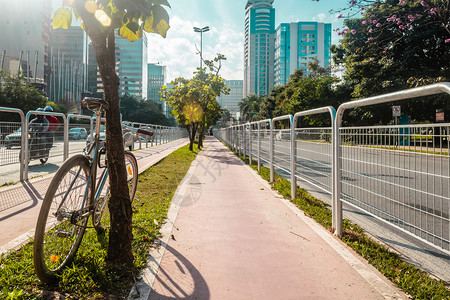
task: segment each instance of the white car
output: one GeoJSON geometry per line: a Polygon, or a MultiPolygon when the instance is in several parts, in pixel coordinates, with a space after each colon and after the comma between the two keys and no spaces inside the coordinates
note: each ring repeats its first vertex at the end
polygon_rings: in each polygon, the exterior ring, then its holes
{"type": "Polygon", "coordinates": [[[87,132],[85,128],[73,128],[69,130],[69,139],[73,139],[77,140],[82,139],[86,139],[87,135],[87,132]]]}

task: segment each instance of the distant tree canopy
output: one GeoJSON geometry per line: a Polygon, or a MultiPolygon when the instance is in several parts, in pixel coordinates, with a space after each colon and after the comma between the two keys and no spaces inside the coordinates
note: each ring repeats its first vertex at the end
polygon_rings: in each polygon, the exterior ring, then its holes
{"type": "Polygon", "coordinates": [[[199,137],[199,146],[201,148],[205,130],[210,126],[214,125],[220,118],[222,114],[217,98],[222,94],[229,94],[229,87],[225,85],[223,78],[218,75],[218,71],[214,72],[206,72],[206,68],[200,69],[194,73],[194,77],[190,79],[181,78],[177,78],[171,82],[172,88],[163,87],[162,92],[162,96],[173,109],[172,111],[180,125],[184,126],[188,131],[190,142],[190,150],[193,151],[193,144],[197,133],[199,137]]]}
{"type": "MultiPolygon", "coordinates": [[[[332,76],[327,68],[321,68],[317,61],[309,64],[307,72],[296,70],[285,85],[273,88],[268,96],[249,95],[240,104],[241,114],[245,120],[260,120],[326,106],[337,107],[344,102],[388,93],[437,82],[450,81],[450,0],[356,0],[348,1],[348,6],[337,12],[346,14],[345,29],[336,29],[343,38],[339,44],[330,47],[334,64],[345,69],[343,79],[332,76]]],[[[365,125],[388,124],[393,120],[391,105],[401,105],[402,114],[409,115],[414,122],[434,122],[436,109],[443,109],[446,116],[450,115],[450,95],[441,95],[348,110],[344,117],[344,122],[349,125],[365,125]]],[[[329,124],[329,117],[318,115],[304,118],[301,126],[320,126],[329,124]]]]}
{"type": "Polygon", "coordinates": [[[161,106],[157,103],[151,100],[147,100],[128,94],[126,94],[120,97],[120,110],[122,114],[122,120],[127,121],[131,121],[141,123],[159,125],[172,126],[176,125],[173,119],[168,119],[163,113],[161,106]]]}
{"type": "MultiPolygon", "coordinates": [[[[367,7],[366,12],[362,18],[344,20],[348,29],[345,33],[340,45],[331,49],[336,63],[345,65],[344,82],[351,87],[353,100],[405,89],[435,82],[450,80],[450,50],[449,33],[443,24],[434,20],[438,16],[428,11],[426,7],[431,6],[432,0],[424,6],[420,1],[403,1],[401,5],[399,1],[387,1],[381,4],[377,2],[367,7]]],[[[450,109],[448,96],[442,95],[437,97],[422,98],[417,100],[401,102],[402,113],[410,115],[413,120],[433,120],[437,108],[450,109]]],[[[392,118],[391,106],[395,103],[353,110],[349,117],[356,123],[369,125],[389,122],[392,118]]]]}
{"type": "MultiPolygon", "coordinates": [[[[250,95],[243,99],[239,104],[241,114],[245,120],[261,120],[289,114],[294,114],[297,112],[327,106],[337,107],[350,98],[350,89],[335,76],[327,75],[327,72],[313,72],[320,69],[314,64],[310,66],[315,69],[307,75],[301,70],[297,70],[291,75],[287,84],[283,86],[272,89],[269,96],[261,95],[250,95]]],[[[302,123],[303,125],[312,126],[330,125],[329,116],[314,115],[306,118],[302,123]]]]}
{"type": "MultiPolygon", "coordinates": [[[[17,108],[22,110],[25,114],[31,110],[35,110],[40,107],[44,107],[47,102],[47,98],[36,88],[29,84],[21,77],[14,77],[4,72],[0,72],[0,106],[2,107],[17,108]]],[[[5,113],[1,113],[1,120],[4,121],[19,122],[20,118],[18,114],[5,113]]]]}

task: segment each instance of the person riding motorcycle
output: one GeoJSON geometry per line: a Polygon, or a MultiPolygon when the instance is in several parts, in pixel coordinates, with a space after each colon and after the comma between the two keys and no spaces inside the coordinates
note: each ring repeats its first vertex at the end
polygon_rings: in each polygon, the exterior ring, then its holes
{"type": "MultiPolygon", "coordinates": [[[[48,143],[46,134],[49,128],[49,121],[43,116],[45,115],[36,114],[36,118],[30,121],[29,126],[29,130],[31,134],[36,134],[36,142],[40,143],[39,144],[39,147],[45,146],[47,151],[49,151],[49,149],[47,145],[48,143]]],[[[44,109],[43,108],[39,108],[35,110],[38,111],[44,111],[44,109]]]]}
{"type": "MultiPolygon", "coordinates": [[[[54,133],[59,129],[60,125],[60,123],[58,119],[54,116],[50,115],[46,115],[45,117],[49,122],[49,126],[46,137],[48,145],[47,144],[46,148],[49,149],[53,147],[54,137],[54,133]]],[[[49,112],[53,112],[53,108],[49,106],[44,107],[44,111],[49,112]]]]}

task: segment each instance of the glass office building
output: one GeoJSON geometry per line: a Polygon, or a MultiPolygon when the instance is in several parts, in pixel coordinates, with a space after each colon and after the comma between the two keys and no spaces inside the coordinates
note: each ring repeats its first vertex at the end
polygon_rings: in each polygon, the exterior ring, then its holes
{"type": "Polygon", "coordinates": [[[51,70],[50,77],[48,84],[48,95],[50,100],[55,101],[77,102],[81,101],[81,94],[89,92],[94,94],[97,90],[97,64],[92,46],[89,44],[89,40],[86,34],[82,28],[78,26],[73,26],[68,29],[52,29],[50,35],[50,58],[49,62],[51,70]]]}
{"type": "Polygon", "coordinates": [[[51,11],[51,1],[43,0],[22,0],[20,1],[3,1],[0,12],[1,27],[2,31],[0,35],[0,69],[14,75],[21,71],[28,81],[40,83],[45,85],[49,78],[50,69],[49,66],[49,44],[51,11]]]}
{"type": "Polygon", "coordinates": [[[133,95],[139,98],[147,98],[148,78],[147,53],[147,36],[144,34],[141,39],[131,42],[120,36],[116,32],[116,70],[120,80],[119,95],[128,94],[133,95]]]}
{"type": "Polygon", "coordinates": [[[217,99],[222,109],[227,109],[231,114],[235,118],[237,118],[237,114],[239,111],[238,104],[242,101],[243,97],[242,98],[243,92],[243,80],[225,80],[224,83],[230,88],[230,92],[227,96],[223,94],[217,99]]]}
{"type": "Polygon", "coordinates": [[[275,71],[274,80],[276,86],[281,86],[288,82],[290,76],[297,69],[303,69],[307,74],[307,63],[317,60],[322,67],[328,67],[330,64],[330,59],[331,33],[332,29],[331,24],[318,22],[295,22],[293,23],[282,23],[277,27],[275,35],[275,62],[274,67],[275,71]]]}
{"type": "Polygon", "coordinates": [[[275,22],[275,11],[272,5],[275,0],[248,0],[245,9],[245,37],[244,60],[244,78],[243,97],[251,94],[264,95],[268,95],[274,84],[274,44],[275,22]]]}
{"type": "Polygon", "coordinates": [[[170,113],[171,109],[161,98],[160,91],[162,86],[165,85],[166,73],[166,66],[162,65],[158,63],[148,63],[148,80],[147,99],[155,102],[160,105],[162,111],[166,117],[170,117],[170,113]]]}

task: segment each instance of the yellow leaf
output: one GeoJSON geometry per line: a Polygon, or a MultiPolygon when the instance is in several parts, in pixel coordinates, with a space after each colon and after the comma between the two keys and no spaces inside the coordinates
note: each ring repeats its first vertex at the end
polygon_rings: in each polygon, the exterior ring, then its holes
{"type": "Polygon", "coordinates": [[[134,32],[128,28],[127,24],[129,23],[125,24],[119,29],[119,35],[127,39],[132,42],[133,42],[141,38],[142,36],[142,28],[140,27],[138,27],[136,32],[134,32]]]}
{"type": "Polygon", "coordinates": [[[147,17],[144,22],[143,27],[146,32],[153,33],[155,32],[153,26],[153,14],[150,15],[152,16],[147,17]]]}
{"type": "Polygon", "coordinates": [[[156,28],[156,32],[162,36],[164,38],[166,38],[167,31],[168,31],[170,27],[166,20],[162,19],[157,25],[156,28]]]}
{"type": "Polygon", "coordinates": [[[107,6],[109,6],[111,9],[111,13],[114,14],[118,12],[117,6],[111,1],[110,1],[107,6]]]}
{"type": "Polygon", "coordinates": [[[72,20],[72,13],[69,9],[65,8],[59,8],[54,14],[52,23],[53,25],[53,29],[61,28],[66,29],[67,29],[71,26],[72,20]]]}

